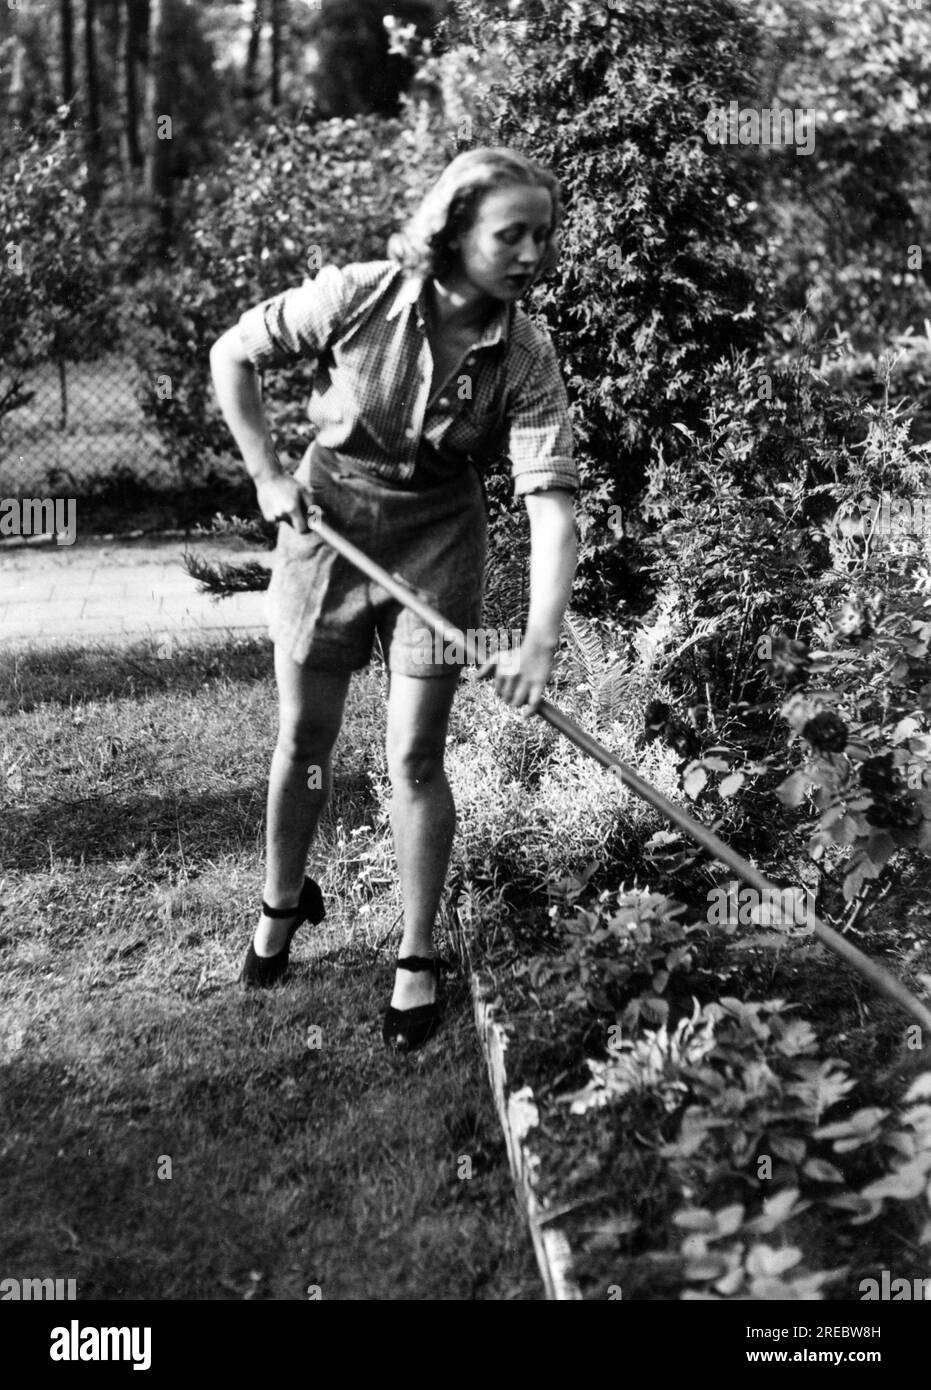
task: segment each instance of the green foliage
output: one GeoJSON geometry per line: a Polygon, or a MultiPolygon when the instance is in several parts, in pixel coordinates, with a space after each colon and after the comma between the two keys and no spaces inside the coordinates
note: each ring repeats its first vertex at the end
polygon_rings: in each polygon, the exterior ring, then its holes
{"type": "Polygon", "coordinates": [[[392,118],[399,114],[400,96],[410,81],[415,67],[405,53],[390,45],[384,20],[389,15],[424,35],[428,33],[443,5],[426,0],[343,0],[323,0],[310,32],[319,57],[314,82],[315,102],[325,117],[343,118],[362,113],[373,113],[392,118]]]}
{"type": "Polygon", "coordinates": [[[653,611],[663,611],[678,641],[672,675],[684,691],[726,707],[758,691],[761,667],[755,650],[759,636],[770,627],[792,627],[807,617],[806,601],[827,561],[823,537],[815,533],[828,504],[817,488],[845,464],[849,449],[833,440],[848,430],[849,404],[829,398],[813,373],[801,362],[792,377],[772,378],[763,359],[744,355],[711,372],[713,400],[697,430],[677,421],[671,446],[654,450],[637,526],[658,595],[653,611]]]}
{"type": "Polygon", "coordinates": [[[853,347],[850,333],[836,327],[827,351],[822,354],[818,368],[825,381],[836,390],[846,390],[879,406],[884,400],[893,401],[912,423],[912,434],[916,442],[926,442],[931,435],[931,321],[926,316],[921,333],[908,325],[903,331],[890,333],[887,346],[879,341],[873,347],[857,351],[853,347]]]}
{"type": "MultiPolygon", "coordinates": [[[[561,1076],[580,1077],[575,1051],[585,1050],[584,1085],[546,1087],[547,1102],[573,1116],[622,1125],[633,1106],[651,1104],[662,1128],[650,1143],[654,1167],[640,1258],[675,1275],[683,1298],[823,1298],[825,1285],[847,1274],[847,1268],[812,1269],[812,1258],[829,1229],[834,1240],[857,1246],[857,1228],[882,1218],[904,1221],[919,1245],[931,1241],[931,1084],[927,1073],[889,1095],[883,1108],[863,1101],[846,1063],[822,1051],[815,1027],[784,999],[737,999],[716,982],[729,979],[715,968],[719,955],[706,923],[688,922],[680,902],[637,888],[593,895],[581,879],[552,885],[554,928],[543,951],[516,966],[511,998],[531,992],[535,1018],[548,1018],[551,1034],[579,1040],[563,1061],[561,1076]],[[696,989],[713,996],[703,1006],[694,996],[696,989]],[[659,1235],[668,1248],[650,1248],[659,1235]]],[[[615,1231],[613,1211],[593,1228],[615,1231]]],[[[599,1142],[589,1127],[588,1144],[599,1142]]]]}
{"type": "MultiPolygon", "coordinates": [[[[460,821],[456,859],[460,872],[476,886],[503,887],[512,901],[525,905],[530,897],[544,903],[547,884],[566,875],[578,875],[594,862],[612,864],[616,855],[631,851],[657,827],[656,813],[627,794],[616,778],[583,755],[541,720],[526,720],[503,707],[488,683],[467,684],[454,709],[447,749],[447,767],[460,821]]],[[[639,759],[643,773],[668,794],[675,794],[674,760],[667,750],[654,744],[639,759]]],[[[576,691],[571,670],[552,698],[587,724],[592,722],[587,688],[576,691]]],[[[622,757],[633,760],[635,739],[631,727],[613,722],[598,729],[622,757]]]]}
{"type": "MultiPolygon", "coordinates": [[[[597,1012],[616,1013],[620,1025],[634,1030],[641,1019],[651,1024],[665,1023],[671,1010],[665,992],[673,972],[690,969],[694,958],[690,940],[698,930],[679,921],[684,905],[647,891],[621,892],[610,912],[603,900],[593,911],[576,906],[568,919],[557,918],[565,933],[564,945],[558,956],[532,959],[525,965],[534,988],[555,976],[566,977],[565,1007],[594,1008],[597,1012]]],[[[557,904],[577,896],[572,879],[554,882],[549,892],[557,904]]]]}
{"type": "Polygon", "coordinates": [[[199,583],[201,590],[218,597],[224,597],[243,592],[257,592],[267,588],[270,580],[269,566],[253,561],[242,563],[212,562],[193,552],[185,555],[185,569],[199,583]]]}
{"type": "Polygon", "coordinates": [[[642,540],[658,597],[637,631],[613,643],[619,687],[641,699],[675,700],[691,709],[705,745],[683,768],[684,793],[724,821],[726,838],[769,861],[777,876],[811,853],[826,883],[843,882],[843,900],[853,900],[899,850],[931,850],[931,778],[929,716],[931,614],[926,549],[931,522],[931,449],[911,442],[908,414],[898,406],[859,403],[827,387],[803,352],[790,376],[772,376],[763,360],[743,356],[712,371],[716,396],[698,430],[679,422],[671,449],[657,449],[642,503],[642,540]],[[653,678],[630,686],[629,676],[639,668],[653,678]]]}
{"type": "Polygon", "coordinates": [[[864,4],[859,0],[779,0],[759,12],[764,37],[758,68],[758,104],[770,105],[775,92],[783,105],[817,112],[814,150],[803,157],[784,151],[735,150],[734,155],[752,165],[761,181],[757,220],[770,243],[782,314],[805,307],[819,328],[849,334],[856,351],[868,351],[928,315],[931,304],[927,259],[908,254],[921,249],[931,205],[926,174],[931,147],[927,117],[931,93],[931,33],[926,6],[864,4]]]}
{"type": "MultiPolygon", "coordinates": [[[[871,634],[830,632],[824,635],[824,647],[812,653],[807,673],[819,682],[790,696],[780,711],[790,729],[788,757],[792,770],[775,792],[781,803],[797,813],[793,818],[796,832],[808,834],[808,853],[829,872],[840,868],[844,900],[855,899],[868,880],[876,880],[897,852],[911,850],[931,856],[931,673],[927,662],[931,633],[931,597],[918,592],[908,599],[899,595],[896,611],[879,618],[871,634]]],[[[855,593],[836,616],[837,626],[849,624],[849,613],[866,615],[855,593]]]]}
{"type": "Polygon", "coordinates": [[[618,721],[630,698],[631,676],[627,664],[618,652],[610,650],[610,638],[603,634],[594,620],[569,611],[565,618],[564,627],[575,661],[579,666],[592,697],[592,705],[600,721],[618,721]]]}
{"type": "Polygon", "coordinates": [[[28,400],[23,377],[23,370],[42,360],[64,361],[97,356],[107,347],[114,320],[106,248],[89,209],[84,190],[84,168],[72,134],[61,125],[62,112],[27,131],[12,132],[0,154],[0,250],[4,266],[0,275],[0,417],[28,400]]]}

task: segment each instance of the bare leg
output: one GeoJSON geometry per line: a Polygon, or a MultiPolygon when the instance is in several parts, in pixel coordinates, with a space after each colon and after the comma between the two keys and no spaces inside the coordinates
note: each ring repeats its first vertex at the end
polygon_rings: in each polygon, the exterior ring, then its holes
{"type": "MultiPolygon", "coordinates": [[[[302,888],[308,853],[320,816],[328,799],[331,783],[331,752],[340,728],[351,674],[311,670],[300,665],[275,647],[275,666],[280,702],[279,732],[270,772],[267,807],[267,864],[263,898],[270,908],[286,908],[296,904],[302,888]]],[[[290,924],[289,919],[270,919],[261,914],[253,946],[259,956],[274,955],[284,944],[290,924]]]]}
{"type": "MultiPolygon", "coordinates": [[[[404,926],[399,955],[431,956],[434,952],[432,938],[434,922],[446,876],[455,825],[455,808],[443,764],[448,719],[458,680],[458,673],[427,680],[391,674],[387,723],[387,758],[393,793],[391,821],[404,906],[404,926]]],[[[398,970],[391,1005],[401,1010],[432,1002],[435,997],[435,978],[428,972],[415,973],[398,970]]]]}

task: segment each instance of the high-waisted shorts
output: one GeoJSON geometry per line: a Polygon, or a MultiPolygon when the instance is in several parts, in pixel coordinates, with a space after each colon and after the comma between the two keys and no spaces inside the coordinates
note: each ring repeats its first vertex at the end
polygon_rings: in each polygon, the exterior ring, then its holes
{"type": "MultiPolygon", "coordinates": [[[[468,464],[459,476],[431,487],[413,489],[387,483],[365,472],[360,464],[314,442],[293,476],[310,492],[324,519],[390,573],[397,573],[419,589],[446,618],[463,629],[476,628],[481,621],[487,530],[483,485],[473,464],[468,464]]],[[[269,629],[272,639],[298,663],[327,671],[353,671],[368,665],[376,632],[390,672],[416,677],[449,676],[464,664],[446,657],[463,655],[442,646],[426,625],[312,533],[298,534],[289,523],[280,523],[269,591],[269,629]]]]}

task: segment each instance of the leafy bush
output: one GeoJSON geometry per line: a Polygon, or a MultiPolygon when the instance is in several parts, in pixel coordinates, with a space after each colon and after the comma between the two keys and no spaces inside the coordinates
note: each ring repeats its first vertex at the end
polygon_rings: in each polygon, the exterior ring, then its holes
{"type": "Polygon", "coordinates": [[[643,509],[657,524],[648,545],[660,594],[653,616],[666,619],[669,659],[662,669],[664,689],[699,711],[705,750],[684,768],[684,790],[722,818],[731,842],[765,822],[767,833],[752,844],[780,872],[812,853],[828,883],[843,880],[843,900],[851,901],[899,850],[931,851],[931,738],[928,731],[931,621],[927,564],[931,449],[911,442],[904,412],[885,403],[859,406],[830,392],[804,362],[770,400],[753,394],[761,364],[743,360],[725,383],[701,433],[680,429],[687,446],[652,470],[643,509]],[[760,811],[773,792],[790,812],[807,805],[811,789],[816,817],[760,811]]]}
{"type": "Polygon", "coordinates": [[[732,149],[732,157],[754,163],[762,178],[756,219],[770,246],[781,314],[775,333],[793,337],[786,316],[805,307],[818,328],[850,338],[855,352],[872,352],[910,324],[917,326],[931,311],[931,288],[921,250],[931,205],[926,171],[931,147],[926,114],[931,93],[927,18],[919,5],[864,6],[857,0],[779,0],[759,12],[763,38],[758,67],[759,105],[770,106],[775,92],[784,106],[815,112],[815,141],[811,153],[799,159],[792,150],[732,149]]]}
{"type": "Polygon", "coordinates": [[[4,264],[0,282],[0,418],[31,399],[25,384],[25,369],[40,362],[91,359],[104,351],[115,325],[106,247],[84,193],[85,170],[72,133],[62,127],[63,111],[26,131],[8,133],[0,159],[0,243],[4,264]]]}
{"type": "Polygon", "coordinates": [[[888,349],[873,348],[857,351],[853,349],[849,333],[837,332],[832,336],[829,350],[823,353],[818,368],[826,383],[838,391],[846,390],[879,406],[886,399],[897,404],[912,422],[912,436],[916,442],[926,442],[931,436],[931,323],[926,317],[921,334],[908,325],[904,331],[892,334],[888,341],[888,349]]]}

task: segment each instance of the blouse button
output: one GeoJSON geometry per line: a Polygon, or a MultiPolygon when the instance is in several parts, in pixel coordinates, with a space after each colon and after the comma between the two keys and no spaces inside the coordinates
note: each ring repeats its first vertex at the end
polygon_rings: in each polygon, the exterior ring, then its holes
{"type": "Polygon", "coordinates": [[[416,432],[413,427],[407,427],[404,432],[406,437],[409,439],[414,439],[416,432]]]}

